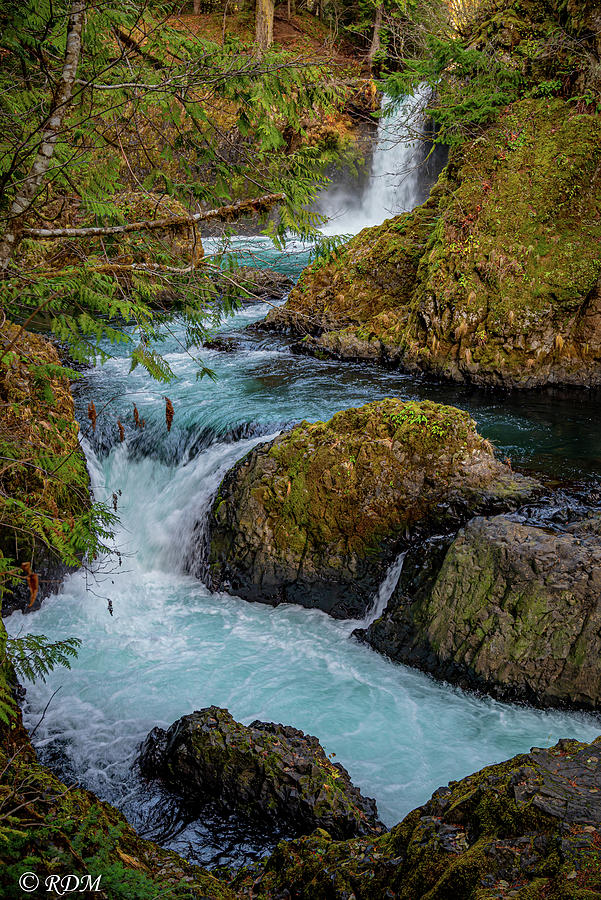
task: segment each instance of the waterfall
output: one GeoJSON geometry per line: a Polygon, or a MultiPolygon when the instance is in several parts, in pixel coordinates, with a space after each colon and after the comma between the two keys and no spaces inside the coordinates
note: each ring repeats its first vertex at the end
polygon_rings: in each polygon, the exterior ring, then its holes
{"type": "Polygon", "coordinates": [[[362,627],[366,628],[373,622],[382,615],[386,608],[398,583],[404,562],[406,551],[402,551],[389,567],[383,580],[379,588],[373,604],[367,612],[362,622],[362,627]]]}
{"type": "MultiPolygon", "coordinates": [[[[364,228],[377,225],[389,217],[412,209],[426,198],[430,185],[425,183],[424,174],[421,170],[425,159],[427,143],[415,136],[424,130],[424,110],[428,97],[425,86],[405,98],[389,113],[382,116],[379,122],[376,145],[373,152],[368,182],[363,191],[358,191],[356,183],[335,186],[322,197],[320,206],[329,219],[321,231],[325,234],[354,234],[364,228]]],[[[383,96],[382,109],[390,105],[390,97],[383,96]]]]}

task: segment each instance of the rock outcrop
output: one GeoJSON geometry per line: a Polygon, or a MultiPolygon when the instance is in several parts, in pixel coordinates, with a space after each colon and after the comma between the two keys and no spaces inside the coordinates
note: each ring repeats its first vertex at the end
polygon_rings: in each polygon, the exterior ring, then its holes
{"type": "Polygon", "coordinates": [[[336,842],[324,831],[296,841],[281,843],[259,873],[241,874],[233,885],[251,891],[256,900],[273,900],[284,897],[299,900],[346,900],[353,897],[363,900],[495,900],[512,897],[521,900],[591,900],[601,892],[601,799],[601,738],[590,744],[564,739],[550,749],[536,749],[437,789],[430,800],[382,837],[336,842]]]}
{"type": "Polygon", "coordinates": [[[438,677],[492,693],[497,697],[524,700],[541,705],[569,705],[597,710],[601,704],[601,517],[596,516],[560,529],[524,524],[503,515],[490,518],[475,518],[466,525],[444,555],[437,547],[434,552],[408,555],[400,581],[384,615],[356,635],[393,659],[424,669],[438,677]]]}
{"type": "Polygon", "coordinates": [[[327,263],[315,263],[306,270],[283,308],[270,312],[264,326],[299,336],[298,350],[345,359],[364,359],[462,382],[509,387],[530,388],[547,385],[601,386],[601,119],[591,98],[601,91],[595,42],[599,42],[600,17],[594,3],[490,0],[475,13],[469,45],[496,54],[499,65],[520,73],[522,87],[494,121],[451,150],[448,164],[425,206],[360,232],[327,263]],[[563,44],[551,37],[562,33],[563,44]]]}
{"type": "Polygon", "coordinates": [[[289,726],[255,721],[248,727],[236,722],[227,710],[213,706],[182,717],[167,732],[157,727],[150,733],[142,748],[138,763],[144,775],[159,778],[185,798],[187,804],[214,803],[228,813],[233,811],[260,824],[287,828],[289,832],[300,836],[321,827],[338,839],[367,834],[380,834],[386,830],[378,818],[375,801],[363,797],[342,765],[330,761],[317,739],[289,726]]]}
{"type": "Polygon", "coordinates": [[[230,470],[221,484],[210,514],[208,560],[212,588],[226,589],[249,600],[271,603],[289,602],[320,608],[339,619],[363,615],[372,601],[388,564],[403,546],[434,531],[454,531],[470,517],[484,511],[506,511],[522,504],[536,489],[535,481],[516,474],[495,458],[491,445],[478,434],[474,421],[462,410],[426,401],[418,403],[389,399],[335,414],[329,422],[304,423],[253,450],[230,470]]]}

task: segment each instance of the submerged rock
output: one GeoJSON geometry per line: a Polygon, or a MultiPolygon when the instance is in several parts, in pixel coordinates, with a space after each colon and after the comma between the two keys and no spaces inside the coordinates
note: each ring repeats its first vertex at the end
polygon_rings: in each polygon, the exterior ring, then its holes
{"type": "Polygon", "coordinates": [[[355,617],[364,614],[371,603],[388,565],[398,551],[412,540],[439,530],[454,531],[471,516],[483,511],[504,511],[520,505],[537,489],[534,480],[513,473],[508,466],[496,460],[491,445],[478,434],[475,423],[465,411],[427,401],[419,403],[388,399],[335,414],[328,422],[303,423],[270,442],[258,446],[229,470],[220,487],[209,518],[209,569],[212,588],[229,590],[249,600],[271,603],[290,602],[322,609],[335,617],[355,617]]]}
{"type": "Polygon", "coordinates": [[[297,834],[309,833],[316,828],[326,829],[332,836],[341,839],[357,835],[382,833],[385,829],[378,818],[375,801],[363,797],[342,765],[330,761],[316,738],[290,726],[256,721],[247,727],[235,721],[227,710],[213,706],[180,718],[167,732],[157,727],[149,734],[142,748],[139,760],[142,773],[150,777],[158,777],[183,796],[188,804],[213,802],[228,812],[234,810],[249,819],[278,826],[284,824],[297,834]]]}
{"type": "Polygon", "coordinates": [[[473,519],[459,534],[447,551],[409,556],[397,588],[384,615],[356,635],[398,662],[414,665],[444,679],[489,692],[499,697],[524,700],[541,705],[568,704],[597,710],[601,704],[601,517],[596,516],[560,529],[523,524],[505,516],[473,519]]]}
{"type": "Polygon", "coordinates": [[[597,897],[601,891],[601,867],[598,860],[601,843],[601,738],[590,744],[564,739],[548,750],[537,748],[438,789],[425,805],[411,812],[384,837],[337,842],[322,831],[293,842],[281,842],[258,875],[242,873],[233,884],[243,892],[253,882],[252,897],[263,900],[287,897],[296,900],[348,900],[353,897],[363,900],[449,900],[489,900],[511,896],[524,900],[573,900],[597,897]]]}

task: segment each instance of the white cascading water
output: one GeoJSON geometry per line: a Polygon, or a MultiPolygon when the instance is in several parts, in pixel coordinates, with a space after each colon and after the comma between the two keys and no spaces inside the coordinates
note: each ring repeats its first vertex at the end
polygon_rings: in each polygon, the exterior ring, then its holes
{"type": "MultiPolygon", "coordinates": [[[[213,704],[227,707],[238,721],[281,721],[318,736],[324,747],[348,768],[355,784],[367,795],[376,798],[382,819],[390,826],[427,799],[438,786],[489,764],[568,735],[590,741],[599,731],[598,720],[584,715],[514,706],[462,693],[407,667],[394,664],[350,636],[359,623],[333,620],[319,611],[286,605],[273,608],[211,591],[183,570],[198,521],[203,519],[223,473],[255,444],[294,422],[325,420],[338,410],[391,396],[459,402],[474,415],[484,433],[515,459],[521,451],[528,459],[549,440],[566,453],[564,416],[557,436],[541,427],[540,417],[480,398],[450,396],[451,388],[423,384],[398,373],[292,355],[276,336],[244,336],[243,327],[265,315],[264,304],[243,309],[225,332],[234,341],[232,352],[202,351],[203,361],[217,372],[218,381],[198,380],[194,358],[183,350],[185,332],[176,319],[161,349],[177,376],[168,389],[176,411],[170,434],[165,429],[163,392],[140,367],[131,373],[125,350],[115,348],[116,357],[89,373],[80,389],[82,409],[93,399],[98,409],[107,409],[105,436],[94,435],[98,454],[86,448],[97,499],[118,498],[121,521],[114,539],[123,559],[100,561],[96,577],[80,572],[68,577],[60,593],[45,600],[41,610],[28,615],[15,614],[5,621],[11,635],[32,632],[56,641],[74,635],[83,641],[72,671],[57,670],[44,682],[28,685],[24,714],[43,759],[56,766],[69,782],[77,781],[123,809],[136,826],[148,825],[158,800],[150,787],[141,783],[132,768],[140,742],[156,724],[166,728],[182,715],[213,704]],[[147,424],[143,433],[132,428],[131,410],[134,399],[147,424]],[[125,443],[118,443],[116,418],[129,424],[125,443]]],[[[200,829],[173,839],[170,844],[186,851],[192,842],[196,859],[211,859],[224,841],[200,829]]],[[[400,556],[389,570],[365,623],[382,613],[397,582],[403,560],[400,556]]],[[[368,208],[386,216],[387,194],[378,189],[368,208]]],[[[581,460],[581,441],[575,441],[571,453],[581,460]]],[[[270,254],[261,243],[265,264],[270,254]]]]}
{"type": "MultiPolygon", "coordinates": [[[[380,118],[376,142],[371,160],[369,178],[363,190],[357,190],[357,185],[347,185],[337,186],[324,194],[320,205],[329,218],[321,230],[325,235],[344,234],[355,234],[363,228],[378,225],[387,218],[412,209],[423,199],[420,195],[420,170],[424,160],[423,144],[416,135],[423,130],[423,111],[427,102],[428,94],[425,86],[399,102],[393,110],[380,118]]],[[[382,101],[382,111],[389,106],[391,99],[385,96],[382,101]]]]}
{"type": "Polygon", "coordinates": [[[386,609],[399,580],[405,558],[406,552],[401,552],[389,567],[376,595],[373,604],[368,610],[364,618],[361,623],[361,627],[366,628],[383,614],[386,609]]]}

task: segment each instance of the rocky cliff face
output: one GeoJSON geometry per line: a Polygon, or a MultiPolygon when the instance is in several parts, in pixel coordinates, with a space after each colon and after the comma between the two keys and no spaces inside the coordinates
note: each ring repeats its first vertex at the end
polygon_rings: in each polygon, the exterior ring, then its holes
{"type": "Polygon", "coordinates": [[[526,700],[541,705],[570,705],[598,710],[601,700],[601,519],[597,516],[559,530],[523,524],[505,516],[473,519],[459,534],[446,553],[431,554],[427,562],[410,557],[386,613],[358,636],[395,660],[417,666],[437,676],[505,698],[526,700]]]}
{"type": "Polygon", "coordinates": [[[226,709],[210,707],[180,718],[167,732],[157,728],[152,731],[143,745],[139,760],[142,772],[151,777],[158,777],[182,796],[188,805],[213,802],[228,813],[234,811],[250,821],[286,829],[289,834],[308,834],[316,828],[324,828],[334,837],[340,839],[366,834],[381,834],[386,830],[378,818],[375,801],[363,797],[342,765],[330,761],[317,739],[290,726],[256,721],[247,727],[235,721],[226,709]]]}
{"type": "Polygon", "coordinates": [[[439,530],[455,530],[477,511],[514,509],[536,490],[536,484],[495,459],[491,445],[478,434],[473,420],[463,411],[427,401],[416,403],[390,399],[337,413],[326,423],[303,424],[256,448],[232,468],[221,485],[209,518],[209,562],[211,583],[248,599],[269,603],[290,602],[322,609],[336,617],[355,617],[364,614],[376,592],[387,564],[408,540],[439,530]]]}

